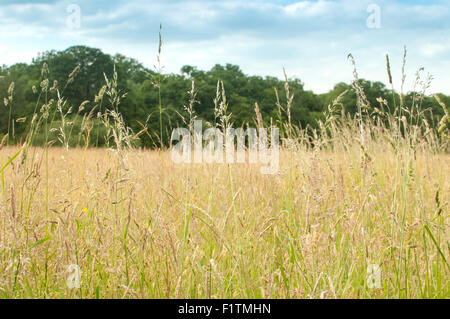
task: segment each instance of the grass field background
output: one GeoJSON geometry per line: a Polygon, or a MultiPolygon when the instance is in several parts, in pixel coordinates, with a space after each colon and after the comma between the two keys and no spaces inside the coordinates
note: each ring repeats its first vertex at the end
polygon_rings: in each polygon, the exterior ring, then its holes
{"type": "MultiPolygon", "coordinates": [[[[448,263],[448,209],[450,182],[450,156],[421,152],[412,156],[406,149],[394,152],[390,144],[371,142],[366,146],[371,160],[362,160],[359,145],[347,145],[346,149],[316,151],[298,148],[281,152],[279,175],[261,175],[257,165],[240,164],[180,165],[172,163],[169,151],[139,151],[125,152],[121,161],[115,152],[106,150],[48,149],[48,180],[44,165],[38,166],[47,151],[38,148],[28,153],[28,160],[22,166],[18,160],[5,172],[0,219],[0,296],[4,298],[332,298],[449,298],[448,263]],[[81,289],[68,289],[66,282],[70,274],[67,270],[71,263],[81,268],[81,289]],[[381,289],[368,288],[368,266],[378,264],[382,274],[381,289]]],[[[18,151],[14,148],[5,148],[0,154],[1,164],[18,151]]]]}

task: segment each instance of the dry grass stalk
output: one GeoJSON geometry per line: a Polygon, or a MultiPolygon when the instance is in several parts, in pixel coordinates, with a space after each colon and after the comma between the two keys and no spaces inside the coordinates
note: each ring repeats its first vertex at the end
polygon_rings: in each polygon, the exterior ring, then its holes
{"type": "Polygon", "coordinates": [[[10,201],[11,215],[14,220],[16,216],[16,203],[14,190],[14,186],[12,185],[11,184],[10,191],[10,201]]]}
{"type": "Polygon", "coordinates": [[[255,111],[256,115],[257,123],[258,128],[260,129],[264,128],[263,118],[261,113],[260,112],[259,106],[257,102],[255,102],[255,111]]]}
{"type": "Polygon", "coordinates": [[[8,134],[4,135],[0,143],[0,150],[2,150],[6,143],[8,139],[8,134]]]}

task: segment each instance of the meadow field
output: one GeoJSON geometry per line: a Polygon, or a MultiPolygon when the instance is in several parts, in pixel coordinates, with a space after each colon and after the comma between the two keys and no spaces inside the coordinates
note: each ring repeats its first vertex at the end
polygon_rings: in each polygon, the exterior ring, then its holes
{"type": "MultiPolygon", "coordinates": [[[[426,95],[413,92],[410,106],[402,94],[393,93],[394,106],[380,97],[377,105],[370,104],[355,70],[352,89],[358,97],[356,114],[347,114],[340,100],[348,91],[335,98],[314,127],[301,128],[290,121],[293,98],[286,75],[285,100],[280,100],[276,89],[278,119],[263,118],[256,103],[254,116],[257,127],[276,126],[280,129],[279,169],[272,175],[261,174],[260,164],[240,163],[189,164],[174,163],[170,145],[152,149],[136,146],[135,142],[143,135],[156,139],[163,136],[163,107],[159,98],[159,131],[151,133],[144,124],[138,134],[129,128],[120,113],[119,104],[123,96],[117,86],[117,73],[101,88],[89,113],[82,113],[87,102],[74,111],[66,103],[56,81],[50,86],[48,67],[44,62],[39,94],[33,116],[27,119],[29,131],[20,143],[14,143],[5,133],[0,144],[1,199],[0,204],[0,298],[361,298],[450,298],[449,268],[450,122],[448,107],[435,95],[444,115],[437,120],[420,106],[426,95]],[[105,147],[92,147],[93,128],[100,125],[105,139],[105,147]]],[[[223,131],[231,125],[224,84],[219,81],[215,100],[213,127],[223,131]]],[[[189,130],[194,126],[196,94],[194,80],[183,120],[189,130]]],[[[14,100],[14,84],[10,84],[4,103],[10,108],[14,100]]],[[[73,82],[75,71],[67,78],[73,82]]],[[[392,83],[388,60],[388,74],[392,83]]]]}
{"type": "MultiPolygon", "coordinates": [[[[98,149],[30,148],[25,156],[18,155],[2,172],[2,196],[0,210],[0,297],[5,298],[448,298],[450,294],[448,275],[449,230],[448,209],[450,182],[450,155],[431,151],[427,144],[415,152],[405,147],[397,149],[383,140],[367,139],[362,153],[360,144],[352,141],[351,130],[343,130],[333,148],[313,149],[304,145],[283,149],[280,155],[280,172],[276,175],[261,175],[258,165],[240,164],[173,164],[169,151],[121,151],[98,149]],[[380,266],[381,286],[375,287],[368,282],[370,264],[380,266]],[[70,264],[80,268],[79,289],[69,289],[68,284],[71,274],[70,264]]],[[[6,147],[0,153],[2,166],[17,153],[18,148],[6,147]]]]}

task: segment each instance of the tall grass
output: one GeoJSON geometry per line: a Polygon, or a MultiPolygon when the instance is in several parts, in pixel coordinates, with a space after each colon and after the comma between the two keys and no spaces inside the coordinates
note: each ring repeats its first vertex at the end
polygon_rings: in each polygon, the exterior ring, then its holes
{"type": "MultiPolygon", "coordinates": [[[[117,73],[110,79],[105,76],[105,84],[96,97],[90,113],[82,115],[85,104],[79,106],[74,116],[55,82],[50,89],[48,77],[50,71],[44,64],[35,112],[30,120],[30,131],[24,144],[17,148],[1,143],[0,162],[2,181],[2,197],[0,204],[0,297],[5,298],[449,298],[449,243],[448,206],[450,198],[449,118],[447,106],[438,100],[446,114],[437,130],[429,125],[420,104],[428,84],[417,75],[416,81],[424,89],[415,96],[413,105],[405,105],[404,99],[389,112],[388,102],[379,98],[379,105],[370,105],[360,84],[355,60],[350,56],[354,69],[353,90],[358,94],[358,113],[354,118],[344,111],[341,102],[345,91],[330,105],[316,128],[302,128],[292,123],[290,114],[295,98],[290,92],[289,82],[285,72],[286,105],[282,105],[276,90],[278,119],[263,119],[256,102],[255,107],[255,123],[262,128],[265,122],[283,127],[283,144],[278,175],[261,176],[258,164],[174,164],[170,159],[170,152],[141,150],[135,146],[140,135],[158,136],[163,146],[163,107],[159,101],[159,133],[149,132],[144,124],[141,132],[136,133],[126,126],[118,108],[124,93],[117,89],[117,73]],[[91,142],[90,129],[99,124],[105,129],[106,150],[89,148],[91,142]],[[70,264],[81,268],[81,288],[71,290],[66,283],[70,264]],[[381,267],[381,286],[374,289],[368,285],[368,269],[373,263],[381,267]],[[44,147],[33,147],[33,141],[43,130],[45,135],[44,147]],[[73,140],[83,141],[78,147],[70,148],[73,140]],[[64,148],[51,147],[59,139],[64,148]]],[[[215,121],[212,125],[224,131],[232,125],[224,85],[219,80],[214,102],[215,121]]],[[[184,121],[192,131],[196,113],[196,89],[193,81],[184,121]]]]}

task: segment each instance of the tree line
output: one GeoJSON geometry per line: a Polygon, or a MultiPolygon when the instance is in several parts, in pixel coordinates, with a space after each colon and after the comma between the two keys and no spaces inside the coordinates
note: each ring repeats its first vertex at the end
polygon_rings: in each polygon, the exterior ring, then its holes
{"type": "MultiPolygon", "coordinates": [[[[70,142],[71,146],[79,143],[83,122],[79,119],[91,115],[93,124],[86,138],[91,139],[90,146],[105,146],[104,129],[96,115],[109,108],[117,107],[126,125],[134,132],[140,132],[138,145],[149,148],[168,145],[172,129],[186,124],[184,119],[189,118],[189,104],[199,119],[211,124],[215,122],[214,102],[219,93],[226,99],[230,120],[235,127],[255,126],[255,102],[265,125],[270,125],[274,119],[289,121],[301,128],[315,128],[330,104],[340,95],[340,105],[346,114],[353,116],[358,112],[358,95],[351,83],[338,83],[329,93],[317,94],[305,89],[303,82],[297,78],[279,79],[275,77],[250,76],[243,73],[239,66],[230,64],[222,65],[217,64],[208,71],[199,70],[196,66],[187,65],[182,67],[179,74],[165,74],[160,70],[151,70],[135,59],[118,54],[112,56],[97,49],[84,46],[74,46],[62,51],[49,51],[41,53],[28,64],[21,63],[2,67],[0,73],[0,97],[3,104],[0,119],[0,138],[8,134],[9,144],[23,143],[30,126],[33,114],[40,109],[45,101],[63,96],[64,102],[59,113],[68,115],[66,119],[55,117],[53,128],[59,127],[61,121],[71,121],[74,138],[70,142]],[[96,103],[107,81],[116,78],[117,92],[120,96],[120,104],[114,105],[106,100],[100,105],[96,103]],[[281,115],[280,106],[289,104],[289,119],[285,112],[281,115]],[[42,98],[43,84],[50,87],[42,98]],[[47,68],[46,79],[43,73],[43,65],[47,68]]],[[[374,108],[399,104],[401,100],[408,101],[419,98],[423,109],[428,111],[428,119],[432,126],[436,126],[444,112],[435,99],[420,92],[412,92],[403,97],[380,82],[373,82],[361,79],[358,85],[363,89],[369,103],[374,108]]],[[[448,106],[450,102],[450,97],[439,93],[440,100],[448,106]]],[[[37,136],[33,143],[43,143],[45,138],[37,136]]],[[[421,83],[425,89],[427,83],[421,83]]]]}

